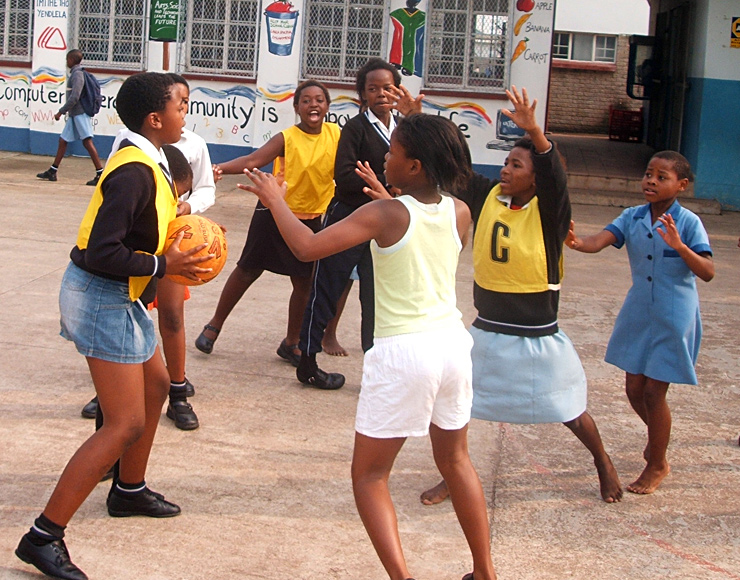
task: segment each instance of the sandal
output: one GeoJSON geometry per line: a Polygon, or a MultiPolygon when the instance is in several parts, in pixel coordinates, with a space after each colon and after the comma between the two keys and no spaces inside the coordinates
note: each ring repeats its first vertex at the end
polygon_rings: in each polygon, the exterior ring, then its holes
{"type": "Polygon", "coordinates": [[[206,330],[213,332],[217,337],[221,330],[209,324],[206,324],[203,329],[203,330],[197,338],[195,342],[195,345],[197,349],[206,354],[210,354],[212,352],[213,348],[216,338],[212,339],[208,338],[204,334],[206,330]]]}
{"type": "Polygon", "coordinates": [[[291,363],[293,367],[298,367],[301,359],[301,355],[297,355],[294,351],[299,345],[287,345],[285,338],[281,343],[276,352],[278,356],[291,363]]]}

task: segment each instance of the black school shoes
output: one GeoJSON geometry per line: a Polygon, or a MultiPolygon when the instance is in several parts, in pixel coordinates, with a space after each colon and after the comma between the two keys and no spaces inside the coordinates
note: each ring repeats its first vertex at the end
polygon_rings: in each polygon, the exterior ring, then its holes
{"type": "Polygon", "coordinates": [[[34,566],[45,575],[66,580],[88,580],[87,575],[75,565],[71,561],[66,545],[62,539],[56,540],[41,546],[37,546],[29,540],[27,532],[22,538],[15,552],[16,556],[24,562],[34,566]]]}

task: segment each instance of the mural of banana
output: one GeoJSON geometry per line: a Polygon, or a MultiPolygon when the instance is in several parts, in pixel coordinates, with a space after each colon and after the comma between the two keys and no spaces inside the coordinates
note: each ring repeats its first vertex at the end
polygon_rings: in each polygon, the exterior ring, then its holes
{"type": "Polygon", "coordinates": [[[514,29],[514,36],[518,36],[524,23],[532,16],[532,13],[528,13],[521,16],[516,23],[514,29]]]}

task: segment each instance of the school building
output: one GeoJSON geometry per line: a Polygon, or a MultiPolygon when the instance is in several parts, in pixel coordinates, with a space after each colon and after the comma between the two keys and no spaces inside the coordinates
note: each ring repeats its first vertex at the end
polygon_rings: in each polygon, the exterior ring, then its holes
{"type": "MultiPolygon", "coordinates": [[[[412,93],[424,92],[424,112],[452,118],[468,138],[476,170],[495,176],[519,132],[499,111],[508,104],[503,91],[511,84],[526,87],[538,103],[539,122],[545,124],[554,49],[562,59],[566,36],[554,34],[557,5],[579,3],[598,12],[598,2],[579,0],[336,0],[124,0],[96,3],[79,0],[11,0],[0,5],[0,148],[53,156],[62,124],[52,118],[65,96],[65,52],[74,47],[84,51],[83,65],[100,79],[105,98],[101,112],[94,119],[97,149],[105,155],[122,124],[115,112],[115,95],[126,76],[142,70],[172,70],[185,76],[191,85],[191,107],[187,126],[207,139],[215,162],[246,153],[295,122],[291,95],[301,79],[319,79],[329,87],[333,100],[328,119],[342,124],[359,111],[354,82],[355,71],[371,56],[380,56],[395,64],[412,93]]],[[[740,140],[736,139],[740,123],[740,20],[736,0],[650,0],[650,31],[638,55],[650,50],[634,83],[644,100],[647,142],[657,148],[676,148],[688,156],[697,173],[696,196],[718,199],[727,207],[740,209],[740,140]]],[[[612,41],[593,35],[592,54],[609,54],[612,41]]],[[[583,43],[583,39],[573,34],[568,41],[583,43]]]]}

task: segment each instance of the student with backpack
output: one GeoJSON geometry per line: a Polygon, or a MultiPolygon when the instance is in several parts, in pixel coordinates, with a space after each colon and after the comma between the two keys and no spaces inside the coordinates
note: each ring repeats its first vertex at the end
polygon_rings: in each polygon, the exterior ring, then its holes
{"type": "Polygon", "coordinates": [[[103,170],[103,166],[93,142],[93,133],[91,121],[91,117],[99,110],[102,99],[97,81],[92,84],[93,88],[97,84],[96,95],[92,89],[85,90],[87,85],[92,85],[90,81],[86,82],[86,74],[80,63],[83,58],[82,52],[76,48],[68,52],[66,56],[67,66],[70,70],[67,81],[66,98],[65,103],[54,116],[55,120],[59,121],[62,115],[68,115],[64,128],[60,136],[56,154],[53,164],[45,171],[36,175],[39,178],[54,182],[57,181],[57,171],[66,152],[67,144],[80,139],[88,152],[96,169],[96,175],[85,184],[93,187],[97,185],[103,170]]]}

